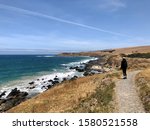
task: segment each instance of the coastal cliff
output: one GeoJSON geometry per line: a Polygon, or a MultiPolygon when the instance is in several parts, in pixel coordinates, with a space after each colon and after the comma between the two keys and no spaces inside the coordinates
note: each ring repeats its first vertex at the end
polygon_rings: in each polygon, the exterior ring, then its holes
{"type": "MultiPolygon", "coordinates": [[[[84,77],[77,78],[60,83],[44,92],[30,99],[25,101],[9,110],[6,112],[118,112],[118,109],[116,100],[115,83],[120,79],[121,75],[120,67],[121,55],[125,55],[128,61],[129,65],[128,71],[131,72],[136,70],[140,70],[143,75],[143,77],[146,81],[148,88],[149,88],[149,81],[147,81],[148,73],[145,77],[142,72],[148,70],[150,67],[150,58],[133,57],[128,57],[129,54],[141,53],[141,54],[150,52],[150,45],[145,47],[137,47],[120,49],[106,50],[93,52],[73,53],[64,53],[59,55],[63,56],[90,56],[103,57],[103,64],[97,60],[91,63],[90,63],[88,67],[94,70],[102,69],[102,68],[106,71],[103,73],[95,73],[91,75],[87,75],[84,77]]],[[[148,89],[143,90],[147,92],[145,99],[141,94],[141,99],[146,100],[146,110],[148,111],[149,98],[150,94],[148,89]]],[[[138,76],[137,79],[138,81],[137,86],[140,82],[138,76]]],[[[142,91],[138,89],[139,93],[142,91]]]]}

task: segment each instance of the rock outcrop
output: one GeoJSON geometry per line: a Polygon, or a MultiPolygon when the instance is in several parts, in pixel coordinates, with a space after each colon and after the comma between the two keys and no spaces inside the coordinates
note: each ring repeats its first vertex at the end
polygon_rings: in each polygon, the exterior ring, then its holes
{"type": "MultiPolygon", "coordinates": [[[[0,99],[0,112],[4,112],[19,104],[25,100],[28,94],[27,92],[22,92],[16,88],[14,89],[9,93],[7,97],[3,99],[1,98],[0,99]]],[[[6,93],[4,91],[1,95],[1,97],[6,93]]]]}

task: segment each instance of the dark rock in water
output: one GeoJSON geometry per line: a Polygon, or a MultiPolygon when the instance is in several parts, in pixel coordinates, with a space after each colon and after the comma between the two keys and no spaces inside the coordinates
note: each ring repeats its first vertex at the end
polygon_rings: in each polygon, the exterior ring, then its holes
{"type": "Polygon", "coordinates": [[[94,73],[89,72],[91,71],[86,71],[86,73],[85,71],[83,75],[86,76],[90,76],[94,74],[94,73]]]}
{"type": "Polygon", "coordinates": [[[80,68],[76,69],[78,72],[84,72],[84,69],[81,69],[80,68]]]}
{"type": "Polygon", "coordinates": [[[55,85],[59,83],[60,82],[56,80],[51,83],[54,85],[55,85]]]}
{"type": "Polygon", "coordinates": [[[9,98],[15,98],[27,96],[29,94],[26,92],[22,92],[16,88],[14,89],[10,92],[6,98],[8,99],[9,98]]]}
{"type": "Polygon", "coordinates": [[[4,96],[6,92],[5,90],[4,93],[3,91],[0,95],[0,98],[4,96]]]}
{"type": "Polygon", "coordinates": [[[68,78],[63,78],[63,81],[66,81],[67,79],[68,78]]]}
{"type": "Polygon", "coordinates": [[[40,79],[37,79],[38,82],[40,79]]]}
{"type": "Polygon", "coordinates": [[[25,100],[27,95],[29,94],[26,92],[21,92],[19,89],[18,91],[16,87],[15,89],[14,89],[10,92],[6,98],[7,99],[0,99],[0,112],[4,112],[19,104],[25,100]]]}
{"type": "Polygon", "coordinates": [[[78,78],[79,77],[75,75],[74,78],[78,78]]]}
{"type": "Polygon", "coordinates": [[[53,80],[48,80],[48,82],[53,82],[53,80]]]}
{"type": "Polygon", "coordinates": [[[44,78],[41,79],[44,80],[44,78]]]}
{"type": "Polygon", "coordinates": [[[34,81],[33,81],[28,84],[32,85],[34,84],[34,81]]]}
{"type": "Polygon", "coordinates": [[[78,76],[75,76],[70,79],[73,80],[74,80],[78,78],[78,76]]]}
{"type": "Polygon", "coordinates": [[[18,95],[21,97],[25,97],[29,94],[26,92],[22,92],[18,95]]]}
{"type": "Polygon", "coordinates": [[[54,80],[59,80],[59,78],[55,77],[54,80]]]}
{"type": "Polygon", "coordinates": [[[32,87],[27,87],[27,89],[34,89],[36,87],[34,86],[30,86],[32,87]]]}
{"type": "Polygon", "coordinates": [[[71,67],[68,69],[74,69],[79,72],[84,72],[85,70],[85,64],[84,66],[82,65],[80,66],[71,67]]]}
{"type": "Polygon", "coordinates": [[[76,68],[76,71],[80,72],[84,72],[85,70],[85,66],[80,66],[76,68]]]}
{"type": "Polygon", "coordinates": [[[87,72],[83,72],[85,73],[82,75],[87,76],[89,75],[89,72],[85,71],[87,72]]]}
{"type": "Polygon", "coordinates": [[[73,67],[72,65],[69,69],[78,69],[80,67],[77,66],[73,67]]]}
{"type": "Polygon", "coordinates": [[[20,92],[21,91],[16,88],[14,89],[10,92],[6,98],[11,98],[9,97],[17,96],[20,92]]]}
{"type": "Polygon", "coordinates": [[[74,69],[74,67],[70,67],[69,69],[74,69]]]}
{"type": "Polygon", "coordinates": [[[49,89],[54,85],[48,85],[47,88],[49,89]]]}
{"type": "Polygon", "coordinates": [[[41,89],[44,89],[45,87],[46,86],[42,86],[41,89]]]}

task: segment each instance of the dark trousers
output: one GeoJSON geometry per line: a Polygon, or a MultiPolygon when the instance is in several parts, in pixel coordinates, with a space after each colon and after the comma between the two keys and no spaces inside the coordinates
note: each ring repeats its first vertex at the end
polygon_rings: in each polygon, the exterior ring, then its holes
{"type": "Polygon", "coordinates": [[[126,77],[127,76],[126,71],[128,69],[124,68],[122,69],[123,75],[124,76],[126,77]]]}

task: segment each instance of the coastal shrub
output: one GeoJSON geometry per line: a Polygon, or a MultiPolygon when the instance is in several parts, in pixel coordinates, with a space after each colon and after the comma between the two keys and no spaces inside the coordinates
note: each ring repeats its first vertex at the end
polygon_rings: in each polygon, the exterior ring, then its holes
{"type": "Polygon", "coordinates": [[[150,59],[140,58],[129,58],[127,59],[128,61],[128,69],[135,69],[133,70],[138,69],[136,70],[141,69],[145,69],[149,67],[150,67],[150,59]]]}
{"type": "Polygon", "coordinates": [[[138,89],[139,94],[144,107],[145,111],[149,113],[150,111],[150,77],[149,72],[150,74],[150,69],[147,69],[143,71],[136,76],[136,85],[138,89]]]}
{"type": "Polygon", "coordinates": [[[150,53],[133,53],[135,54],[131,54],[127,55],[127,57],[134,58],[150,58],[150,53]]]}
{"type": "Polygon", "coordinates": [[[121,53],[120,56],[122,57],[126,57],[127,55],[123,53],[121,53]]]}

